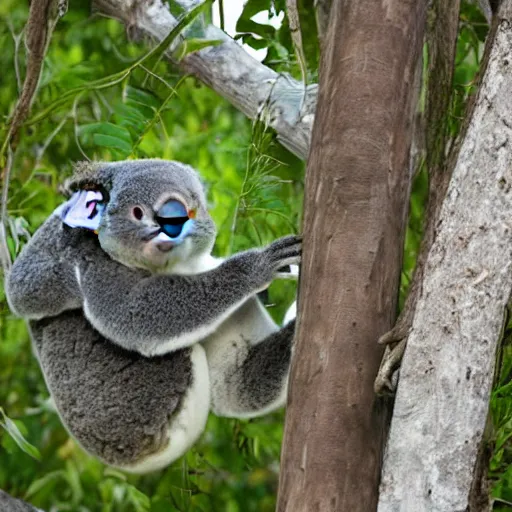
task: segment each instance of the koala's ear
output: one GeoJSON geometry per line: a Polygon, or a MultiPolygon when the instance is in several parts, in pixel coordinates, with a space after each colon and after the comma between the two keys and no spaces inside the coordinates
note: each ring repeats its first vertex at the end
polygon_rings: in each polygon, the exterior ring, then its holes
{"type": "Polygon", "coordinates": [[[79,227],[95,231],[99,228],[102,213],[106,203],[104,196],[101,191],[87,190],[81,190],[74,193],[71,197],[62,207],[60,214],[62,221],[67,225],[73,228],[79,227]]]}
{"type": "Polygon", "coordinates": [[[73,176],[65,181],[60,190],[65,196],[69,198],[76,192],[81,190],[96,191],[102,191],[105,200],[107,200],[107,196],[112,187],[113,173],[113,168],[106,163],[79,162],[75,164],[73,176]]]}

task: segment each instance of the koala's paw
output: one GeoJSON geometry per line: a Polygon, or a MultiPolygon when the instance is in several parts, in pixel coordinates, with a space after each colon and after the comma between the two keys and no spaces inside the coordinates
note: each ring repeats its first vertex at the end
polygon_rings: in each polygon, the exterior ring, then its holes
{"type": "Polygon", "coordinates": [[[243,276],[248,280],[249,287],[254,291],[259,292],[267,288],[273,280],[278,274],[280,270],[289,265],[299,263],[301,254],[301,237],[292,235],[285,237],[279,239],[264,248],[245,251],[234,256],[230,260],[230,264],[235,266],[234,268],[238,275],[243,276]]]}
{"type": "Polygon", "coordinates": [[[272,273],[272,279],[278,271],[290,265],[296,265],[300,263],[302,247],[302,237],[297,235],[289,235],[275,241],[262,250],[262,254],[266,268],[272,273]]]}

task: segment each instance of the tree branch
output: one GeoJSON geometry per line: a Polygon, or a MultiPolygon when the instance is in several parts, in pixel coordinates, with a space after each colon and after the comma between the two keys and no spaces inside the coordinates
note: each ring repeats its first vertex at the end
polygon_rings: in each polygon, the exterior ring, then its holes
{"type": "MultiPolygon", "coordinates": [[[[238,44],[221,30],[213,25],[207,25],[202,28],[201,37],[212,40],[223,40],[222,44],[206,48],[188,55],[177,64],[183,72],[192,74],[229,101],[251,119],[260,119],[269,124],[276,132],[278,140],[291,151],[304,160],[308,154],[311,130],[316,106],[317,85],[313,84],[306,88],[303,84],[286,75],[279,74],[254,59],[238,44]]],[[[176,19],[162,0],[93,0],[93,8],[101,14],[121,20],[129,30],[149,36],[158,42],[162,40],[176,24],[176,19]]],[[[185,10],[197,3],[189,0],[177,0],[173,3],[185,10]]]]}
{"type": "Polygon", "coordinates": [[[44,512],[39,509],[37,509],[31,505],[19,499],[15,499],[5,492],[0,489],[0,510],[4,512],[44,512]]]}
{"type": "Polygon", "coordinates": [[[0,258],[4,272],[10,268],[11,262],[7,242],[7,199],[14,152],[17,145],[20,129],[27,117],[36,92],[42,71],[44,56],[54,28],[59,18],[63,16],[67,10],[67,0],[41,0],[31,2],[26,29],[26,36],[25,40],[27,52],[26,74],[22,90],[11,117],[7,133],[0,149],[0,162],[2,166],[2,178],[3,184],[2,188],[0,238],[0,258]]]}
{"type": "Polygon", "coordinates": [[[456,163],[436,225],[434,242],[426,258],[423,281],[403,361],[382,477],[379,512],[482,510],[481,503],[489,498],[481,485],[481,458],[495,364],[495,353],[500,340],[504,311],[512,291],[511,236],[512,203],[510,197],[512,182],[512,110],[509,99],[512,94],[512,66],[509,58],[512,53],[512,0],[507,0],[500,16],[496,16],[488,41],[487,64],[473,112],[456,158],[456,163]]]}

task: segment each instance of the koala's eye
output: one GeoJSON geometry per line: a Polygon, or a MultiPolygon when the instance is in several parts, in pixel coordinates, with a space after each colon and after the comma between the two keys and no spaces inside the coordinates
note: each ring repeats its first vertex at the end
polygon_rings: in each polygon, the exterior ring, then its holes
{"type": "Polygon", "coordinates": [[[135,219],[137,220],[141,220],[143,218],[144,214],[143,210],[139,206],[135,206],[132,210],[132,214],[135,219]]]}
{"type": "Polygon", "coordinates": [[[177,238],[181,233],[185,224],[189,219],[189,215],[185,206],[180,201],[172,199],[168,201],[160,208],[155,217],[157,222],[161,227],[162,231],[171,238],[177,238]]]}

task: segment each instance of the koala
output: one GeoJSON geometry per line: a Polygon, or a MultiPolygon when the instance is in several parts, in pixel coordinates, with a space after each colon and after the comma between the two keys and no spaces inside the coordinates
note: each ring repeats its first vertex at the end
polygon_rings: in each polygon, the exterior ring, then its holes
{"type": "Polygon", "coordinates": [[[284,405],[296,321],[292,320],[279,329],[256,296],[268,287],[282,267],[300,263],[301,237],[291,235],[277,240],[266,247],[241,252],[223,260],[211,256],[217,230],[206,208],[205,193],[196,170],[179,162],[159,160],[135,160],[114,163],[77,164],[74,175],[66,185],[69,200],[54,211],[19,254],[6,280],[6,292],[11,311],[27,320],[34,346],[48,388],[64,425],[85,450],[110,465],[138,474],[161,469],[183,455],[203,432],[209,411],[224,417],[250,418],[263,415],[284,405]]]}

